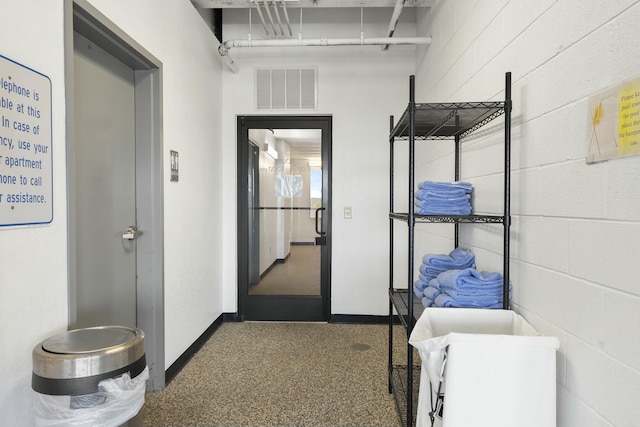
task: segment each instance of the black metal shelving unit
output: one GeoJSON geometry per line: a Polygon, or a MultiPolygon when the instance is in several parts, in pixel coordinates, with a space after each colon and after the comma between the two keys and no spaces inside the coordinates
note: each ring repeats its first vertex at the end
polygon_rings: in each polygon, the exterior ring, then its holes
{"type": "Polygon", "coordinates": [[[419,371],[414,364],[412,347],[407,343],[406,365],[394,365],[393,360],[393,337],[394,307],[406,332],[406,340],[410,335],[416,322],[424,310],[420,300],[414,297],[412,286],[414,281],[414,237],[416,223],[445,223],[454,224],[454,243],[457,248],[459,241],[459,225],[466,223],[494,223],[503,224],[503,309],[509,309],[509,255],[510,195],[511,96],[511,73],[507,72],[505,76],[505,100],[492,102],[434,103],[415,103],[415,76],[410,76],[409,104],[398,122],[394,124],[394,117],[390,117],[390,203],[389,222],[390,226],[389,295],[389,343],[388,368],[389,392],[394,394],[401,421],[404,426],[411,427],[415,425],[419,371]],[[444,215],[416,215],[413,202],[415,187],[415,141],[453,140],[455,144],[455,180],[460,180],[460,154],[462,139],[504,114],[504,207],[502,215],[470,215],[466,216],[444,215]],[[396,141],[405,141],[409,143],[408,170],[408,212],[395,212],[394,207],[394,147],[396,141]],[[406,285],[397,287],[393,284],[394,268],[394,221],[406,222],[408,226],[408,255],[407,259],[408,279],[406,285]]]}

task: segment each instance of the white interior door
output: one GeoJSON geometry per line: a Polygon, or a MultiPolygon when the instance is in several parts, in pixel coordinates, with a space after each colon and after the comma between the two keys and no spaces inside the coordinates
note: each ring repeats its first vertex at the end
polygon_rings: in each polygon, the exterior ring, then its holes
{"type": "Polygon", "coordinates": [[[136,226],[135,162],[135,79],[134,70],[79,34],[74,33],[75,162],[76,240],[76,327],[117,324],[136,327],[136,232],[127,234],[127,228],[136,226]]]}

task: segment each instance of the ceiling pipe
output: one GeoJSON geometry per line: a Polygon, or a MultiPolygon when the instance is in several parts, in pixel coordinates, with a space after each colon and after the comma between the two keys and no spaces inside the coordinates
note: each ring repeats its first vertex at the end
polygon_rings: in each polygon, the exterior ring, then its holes
{"type": "Polygon", "coordinates": [[[290,36],[292,36],[292,30],[288,13],[285,3],[285,0],[281,0],[282,7],[286,24],[288,29],[289,35],[290,36]]]}
{"type": "Polygon", "coordinates": [[[260,19],[262,22],[267,37],[270,37],[270,34],[268,30],[267,24],[260,8],[260,3],[259,5],[258,0],[255,0],[256,9],[260,19]]]}
{"type": "Polygon", "coordinates": [[[273,18],[268,5],[267,0],[264,0],[264,8],[266,12],[268,17],[275,36],[277,37],[278,35],[273,18]]]}
{"type": "Polygon", "coordinates": [[[299,39],[277,39],[255,40],[228,40],[221,44],[219,48],[219,52],[223,53],[228,51],[230,48],[241,47],[274,47],[297,46],[336,46],[359,45],[426,45],[431,43],[432,37],[426,37],[375,37],[343,38],[329,39],[325,38],[307,39],[297,38],[299,39]]]}
{"type": "Polygon", "coordinates": [[[426,37],[376,37],[344,38],[329,39],[325,38],[309,39],[302,39],[300,34],[298,39],[272,39],[254,40],[250,39],[244,40],[237,39],[233,40],[228,40],[221,44],[218,49],[219,54],[225,63],[230,68],[232,72],[237,74],[239,70],[237,66],[229,54],[229,49],[237,47],[278,47],[301,46],[345,46],[368,45],[427,45],[431,43],[432,39],[430,36],[426,37]]]}
{"type": "Polygon", "coordinates": [[[284,30],[283,28],[281,19],[277,7],[276,0],[272,0],[272,5],[274,12],[275,13],[279,28],[282,35],[283,37],[285,34],[284,30]]]}
{"type": "Polygon", "coordinates": [[[225,65],[235,74],[239,74],[239,68],[233,59],[228,53],[228,50],[224,53],[219,50],[219,53],[220,57],[225,65]]]}
{"type": "MultiPolygon", "coordinates": [[[[371,8],[393,8],[397,0],[285,0],[289,6],[289,9],[294,8],[358,8],[362,7],[371,8]]],[[[232,8],[247,9],[253,2],[253,0],[191,0],[192,4],[199,8],[232,8]]],[[[405,0],[405,7],[433,7],[440,1],[436,0],[405,0]]]]}
{"type": "MultiPolygon", "coordinates": [[[[397,0],[392,15],[387,32],[388,37],[392,37],[394,33],[404,6],[405,0],[397,0]]],[[[386,44],[388,45],[383,45],[382,50],[384,51],[388,49],[390,45],[386,44]]]]}

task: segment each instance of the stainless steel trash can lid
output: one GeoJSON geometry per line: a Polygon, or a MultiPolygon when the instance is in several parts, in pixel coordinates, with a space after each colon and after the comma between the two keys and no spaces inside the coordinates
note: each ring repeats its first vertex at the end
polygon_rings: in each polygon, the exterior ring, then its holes
{"type": "Polygon", "coordinates": [[[32,354],[33,360],[32,388],[37,391],[49,394],[80,394],[93,392],[100,380],[115,377],[129,371],[132,378],[141,373],[146,366],[144,347],[144,333],[139,329],[120,326],[104,326],[67,331],[46,339],[34,347],[32,354]]]}
{"type": "Polygon", "coordinates": [[[136,330],[129,328],[117,326],[107,327],[74,330],[56,335],[47,339],[42,342],[42,346],[43,350],[50,353],[65,354],[92,353],[98,352],[121,346],[131,345],[135,343],[136,334],[136,330]]]}

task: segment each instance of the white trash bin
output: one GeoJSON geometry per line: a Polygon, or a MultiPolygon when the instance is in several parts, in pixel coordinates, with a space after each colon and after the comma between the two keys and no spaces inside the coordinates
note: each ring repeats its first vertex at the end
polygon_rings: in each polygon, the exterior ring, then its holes
{"type": "Polygon", "coordinates": [[[417,415],[417,427],[435,426],[448,427],[556,427],[556,351],[559,347],[559,338],[543,336],[515,312],[508,310],[453,308],[432,308],[426,308],[413,329],[409,342],[418,350],[422,362],[417,415]]]}

